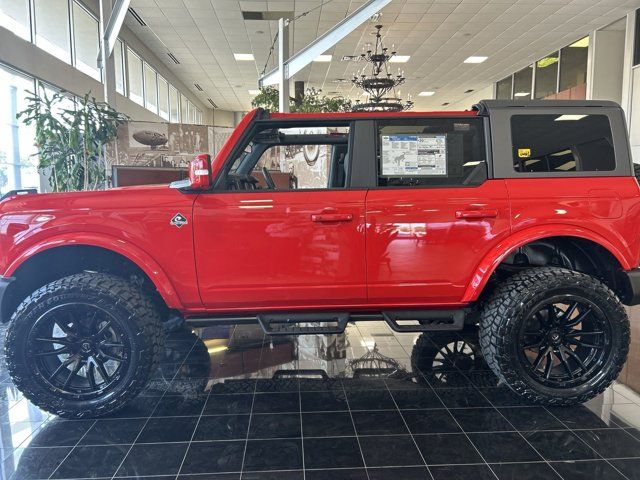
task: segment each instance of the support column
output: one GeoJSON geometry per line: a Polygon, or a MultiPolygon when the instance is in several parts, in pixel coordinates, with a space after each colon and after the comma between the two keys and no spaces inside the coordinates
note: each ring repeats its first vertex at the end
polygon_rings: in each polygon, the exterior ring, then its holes
{"type": "Polygon", "coordinates": [[[112,108],[117,109],[116,94],[115,62],[113,54],[108,53],[113,50],[113,46],[108,46],[105,41],[106,27],[113,10],[113,4],[112,0],[100,0],[100,36],[101,58],[100,58],[102,77],[104,89],[104,101],[109,104],[112,108]]]}
{"type": "Polygon", "coordinates": [[[278,64],[279,102],[279,112],[286,113],[290,111],[289,107],[290,91],[290,84],[288,72],[288,67],[286,64],[289,58],[289,20],[281,18],[278,24],[278,30],[279,34],[278,43],[278,64]]]}

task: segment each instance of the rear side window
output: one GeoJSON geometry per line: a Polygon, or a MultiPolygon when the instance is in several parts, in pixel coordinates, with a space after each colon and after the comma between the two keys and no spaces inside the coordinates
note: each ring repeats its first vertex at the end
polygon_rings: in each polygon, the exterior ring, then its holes
{"type": "Polygon", "coordinates": [[[399,120],[378,121],[378,149],[377,154],[378,186],[385,187],[473,186],[483,183],[487,178],[486,152],[482,118],[435,118],[413,119],[407,118],[399,120]]]}
{"type": "Polygon", "coordinates": [[[551,172],[555,173],[570,172],[614,171],[616,167],[611,127],[608,117],[603,115],[542,114],[540,115],[514,115],[511,119],[511,125],[513,152],[513,165],[516,172],[551,172]]]}

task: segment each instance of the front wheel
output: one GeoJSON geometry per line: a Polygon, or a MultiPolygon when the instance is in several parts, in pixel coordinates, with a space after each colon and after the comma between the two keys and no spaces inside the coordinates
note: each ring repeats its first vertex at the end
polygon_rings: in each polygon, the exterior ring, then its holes
{"type": "Polygon", "coordinates": [[[630,328],[626,311],[616,295],[603,283],[589,275],[561,268],[543,267],[525,271],[511,277],[498,288],[484,307],[481,317],[480,341],[485,360],[495,374],[517,393],[534,402],[549,405],[571,405],[584,402],[605,390],[615,379],[624,365],[629,348],[630,328]]]}
{"type": "Polygon", "coordinates": [[[162,327],[159,314],[152,303],[137,287],[118,277],[96,273],[82,273],[60,279],[42,287],[24,300],[13,315],[5,343],[5,351],[9,372],[18,389],[33,403],[44,410],[63,417],[75,418],[104,416],[122,407],[142,390],[159,361],[163,339],[162,327]]]}

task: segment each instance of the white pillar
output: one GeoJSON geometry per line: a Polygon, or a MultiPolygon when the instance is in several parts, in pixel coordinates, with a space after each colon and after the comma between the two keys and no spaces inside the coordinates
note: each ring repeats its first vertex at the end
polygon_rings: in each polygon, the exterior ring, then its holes
{"type": "Polygon", "coordinates": [[[104,101],[109,104],[112,108],[117,109],[116,100],[116,89],[115,66],[114,54],[108,56],[108,50],[105,44],[105,30],[113,9],[113,4],[112,0],[100,0],[100,33],[101,55],[101,61],[104,92],[104,101]]]}
{"type": "Polygon", "coordinates": [[[290,90],[289,86],[290,82],[288,76],[288,68],[285,63],[289,58],[289,30],[288,19],[280,18],[278,25],[279,31],[278,46],[278,63],[279,69],[278,73],[279,85],[279,112],[285,113],[290,111],[289,106],[290,90]]]}

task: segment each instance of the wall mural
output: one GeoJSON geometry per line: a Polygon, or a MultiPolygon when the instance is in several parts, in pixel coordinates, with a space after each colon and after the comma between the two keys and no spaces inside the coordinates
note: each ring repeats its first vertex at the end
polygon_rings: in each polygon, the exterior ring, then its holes
{"type": "Polygon", "coordinates": [[[114,165],[146,167],[171,168],[187,167],[189,162],[198,153],[208,153],[215,156],[231,133],[234,128],[212,126],[131,121],[119,127],[116,140],[110,144],[107,150],[107,169],[110,175],[114,165]]]}

